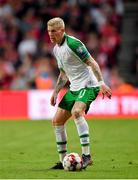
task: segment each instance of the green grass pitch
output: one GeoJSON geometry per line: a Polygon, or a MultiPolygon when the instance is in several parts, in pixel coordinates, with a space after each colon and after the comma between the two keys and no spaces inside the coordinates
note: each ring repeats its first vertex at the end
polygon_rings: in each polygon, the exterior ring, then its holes
{"type": "MultiPolygon", "coordinates": [[[[7,179],[109,179],[137,179],[138,177],[138,120],[93,120],[88,122],[90,127],[91,149],[93,156],[94,163],[93,166],[89,166],[87,169],[80,172],[66,172],[63,170],[50,170],[49,168],[54,165],[55,162],[58,161],[58,155],[56,151],[56,147],[54,133],[51,123],[51,121],[0,121],[0,178],[7,179]]],[[[79,143],[79,139],[77,134],[74,122],[71,120],[67,123],[68,143],[68,152],[77,152],[81,155],[81,148],[79,143]]]]}

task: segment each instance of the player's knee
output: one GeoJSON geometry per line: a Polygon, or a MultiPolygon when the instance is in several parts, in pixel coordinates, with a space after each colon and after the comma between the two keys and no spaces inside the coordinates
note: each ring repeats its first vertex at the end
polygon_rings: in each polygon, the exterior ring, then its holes
{"type": "Polygon", "coordinates": [[[52,125],[55,126],[57,125],[57,123],[53,118],[52,123],[52,125]]]}
{"type": "Polygon", "coordinates": [[[82,114],[81,110],[78,108],[74,108],[76,109],[73,109],[71,113],[72,113],[72,115],[75,119],[81,116],[82,114]]]}
{"type": "Polygon", "coordinates": [[[53,126],[57,126],[65,124],[63,122],[58,120],[59,119],[53,118],[52,123],[53,126]]]}

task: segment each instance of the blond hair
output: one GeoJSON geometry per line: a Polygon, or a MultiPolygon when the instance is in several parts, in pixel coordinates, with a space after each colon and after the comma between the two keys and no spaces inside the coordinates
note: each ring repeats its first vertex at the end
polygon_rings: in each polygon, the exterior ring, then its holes
{"type": "Polygon", "coordinates": [[[63,19],[59,17],[57,17],[50,19],[47,23],[48,26],[53,26],[57,28],[65,28],[65,25],[63,19]]]}

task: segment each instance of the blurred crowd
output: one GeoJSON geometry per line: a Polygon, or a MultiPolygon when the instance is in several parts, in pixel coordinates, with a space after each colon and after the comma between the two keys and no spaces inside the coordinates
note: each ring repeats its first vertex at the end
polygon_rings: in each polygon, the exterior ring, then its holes
{"type": "Polygon", "coordinates": [[[70,35],[72,35],[84,42],[92,56],[96,59],[100,66],[106,83],[113,88],[117,88],[117,84],[120,80],[117,72],[118,54],[121,44],[121,38],[122,20],[124,11],[123,0],[49,0],[0,0],[0,89],[6,90],[9,89],[49,89],[54,87],[59,72],[57,66],[56,61],[53,56],[52,51],[53,46],[50,42],[47,32],[47,21],[51,18],[58,16],[62,17],[66,24],[66,32],[70,35]]]}

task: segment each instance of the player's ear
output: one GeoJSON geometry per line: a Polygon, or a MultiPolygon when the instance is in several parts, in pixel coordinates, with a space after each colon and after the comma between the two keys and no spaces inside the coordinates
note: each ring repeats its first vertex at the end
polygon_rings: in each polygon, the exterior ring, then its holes
{"type": "Polygon", "coordinates": [[[63,28],[61,28],[61,32],[63,32],[64,34],[65,30],[64,28],[63,28]]]}

